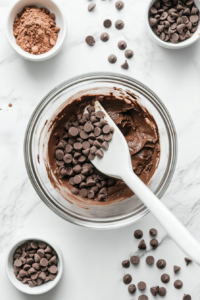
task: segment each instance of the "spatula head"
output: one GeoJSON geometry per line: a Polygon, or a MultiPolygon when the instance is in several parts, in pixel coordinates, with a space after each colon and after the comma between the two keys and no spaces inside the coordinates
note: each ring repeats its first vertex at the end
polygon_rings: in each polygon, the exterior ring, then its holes
{"type": "Polygon", "coordinates": [[[122,174],[128,170],[132,169],[131,159],[128,146],[124,136],[116,125],[98,101],[95,101],[95,112],[99,111],[99,110],[103,111],[105,116],[104,119],[107,120],[108,124],[114,128],[114,132],[111,141],[109,142],[109,146],[108,150],[106,150],[102,149],[104,153],[104,156],[100,159],[97,155],[92,162],[97,169],[101,172],[112,177],[118,178],[122,178],[122,174]]]}

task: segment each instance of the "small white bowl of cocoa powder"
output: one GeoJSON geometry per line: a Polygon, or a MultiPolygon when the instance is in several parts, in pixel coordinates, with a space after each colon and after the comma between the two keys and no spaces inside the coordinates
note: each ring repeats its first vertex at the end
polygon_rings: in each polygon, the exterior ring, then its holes
{"type": "Polygon", "coordinates": [[[42,61],[51,58],[59,52],[65,40],[67,32],[67,23],[65,14],[58,4],[51,0],[19,0],[12,5],[8,14],[6,28],[6,32],[7,38],[10,44],[15,51],[24,58],[31,61],[42,61]]]}

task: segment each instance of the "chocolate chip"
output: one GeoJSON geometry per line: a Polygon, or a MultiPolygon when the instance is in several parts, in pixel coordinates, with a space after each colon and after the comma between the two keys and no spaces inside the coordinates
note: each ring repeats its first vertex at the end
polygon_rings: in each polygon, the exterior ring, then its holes
{"type": "Polygon", "coordinates": [[[141,229],[140,231],[139,229],[134,232],[134,237],[137,239],[139,239],[143,237],[143,233],[141,229]]]}
{"type": "Polygon", "coordinates": [[[108,133],[110,134],[105,134],[104,136],[104,140],[108,142],[109,141],[112,139],[112,133],[108,133]]]}
{"type": "Polygon", "coordinates": [[[103,149],[108,150],[109,146],[108,142],[104,141],[101,146],[103,149]]]}
{"type": "Polygon", "coordinates": [[[78,142],[74,144],[74,149],[77,151],[81,151],[82,147],[82,144],[79,142],[78,142]]]}
{"type": "Polygon", "coordinates": [[[78,195],[79,191],[77,188],[74,187],[70,190],[72,194],[77,195],[78,195]]]}
{"type": "Polygon", "coordinates": [[[150,290],[153,296],[156,296],[158,294],[159,290],[159,286],[154,287],[150,288],[150,290]]]}
{"type": "Polygon", "coordinates": [[[105,200],[107,196],[104,194],[99,194],[98,197],[98,201],[100,202],[105,200]]]}
{"type": "Polygon", "coordinates": [[[185,258],[186,265],[188,266],[192,261],[191,259],[187,258],[185,258]]]}
{"type": "Polygon", "coordinates": [[[101,158],[104,156],[104,152],[100,149],[98,149],[95,153],[95,155],[101,158]]]}
{"type": "Polygon", "coordinates": [[[123,281],[126,285],[127,284],[131,283],[132,279],[132,276],[130,274],[126,274],[125,276],[124,274],[123,281]]]}
{"type": "Polygon", "coordinates": [[[88,133],[91,132],[93,127],[91,122],[89,121],[85,123],[84,127],[84,131],[88,133]]]}
{"type": "Polygon", "coordinates": [[[170,276],[167,274],[163,274],[161,277],[161,281],[164,283],[168,283],[170,280],[170,276]]]}
{"type": "Polygon", "coordinates": [[[130,294],[132,294],[136,292],[136,286],[134,284],[130,284],[132,285],[129,285],[128,290],[130,294]]]}
{"type": "Polygon", "coordinates": [[[176,280],[174,283],[174,287],[177,289],[181,289],[183,285],[183,282],[180,280],[176,280]]]}
{"type": "Polygon", "coordinates": [[[89,12],[93,10],[95,8],[96,4],[94,3],[90,3],[88,6],[88,10],[89,12]]]}
{"type": "Polygon", "coordinates": [[[124,28],[124,22],[121,20],[117,20],[115,23],[115,25],[116,29],[120,30],[124,28]]]}
{"type": "Polygon", "coordinates": [[[77,128],[73,127],[72,126],[69,130],[69,132],[70,136],[75,137],[77,136],[79,131],[78,130],[77,128]]]}
{"type": "Polygon", "coordinates": [[[139,290],[144,290],[146,287],[146,283],[141,281],[142,282],[137,283],[139,284],[137,285],[139,290]]]}
{"type": "Polygon", "coordinates": [[[86,42],[89,46],[93,46],[95,44],[95,40],[93,36],[87,36],[85,40],[86,42]]]}
{"type": "Polygon", "coordinates": [[[146,244],[144,240],[143,240],[139,243],[138,248],[142,250],[146,250],[146,244]]]}
{"type": "Polygon", "coordinates": [[[129,67],[128,62],[127,64],[127,60],[125,60],[125,62],[120,66],[124,69],[128,69],[129,67]]]}
{"type": "Polygon", "coordinates": [[[73,158],[71,154],[65,154],[64,158],[62,159],[64,160],[66,164],[70,164],[71,163],[73,158]]]}
{"type": "Polygon", "coordinates": [[[100,148],[101,146],[101,145],[96,139],[93,144],[95,147],[100,148]]]}
{"type": "Polygon", "coordinates": [[[150,242],[150,244],[154,250],[155,249],[158,247],[158,243],[157,239],[152,239],[150,242]]]}
{"type": "Polygon", "coordinates": [[[53,266],[52,266],[48,269],[51,274],[57,274],[58,269],[57,268],[54,264],[53,266]]]}
{"type": "Polygon", "coordinates": [[[74,180],[74,184],[78,184],[82,181],[82,177],[79,175],[75,175],[73,179],[74,180]]]}
{"type": "Polygon", "coordinates": [[[95,114],[98,119],[100,119],[104,117],[104,115],[103,111],[100,110],[95,113],[97,114],[95,114]]]}
{"type": "Polygon", "coordinates": [[[164,269],[166,266],[166,261],[163,259],[161,259],[157,261],[157,264],[156,264],[159,269],[164,269]]]}
{"type": "Polygon", "coordinates": [[[125,268],[129,268],[130,266],[130,261],[129,260],[125,260],[122,262],[122,266],[125,268]]]}
{"type": "Polygon", "coordinates": [[[130,260],[132,264],[136,265],[139,264],[140,260],[141,259],[137,256],[131,256],[130,260]]]}
{"type": "Polygon", "coordinates": [[[140,295],[138,298],[138,300],[148,300],[149,299],[148,296],[144,295],[140,295]]]}
{"type": "Polygon", "coordinates": [[[118,48],[121,50],[125,50],[127,47],[127,43],[124,41],[122,40],[118,42],[118,48]]]}
{"type": "Polygon", "coordinates": [[[103,24],[105,28],[109,28],[113,25],[112,24],[111,20],[107,19],[105,20],[104,20],[103,24]]]}
{"type": "Polygon", "coordinates": [[[116,55],[112,54],[108,56],[108,61],[112,64],[116,63],[117,59],[116,55]]]}
{"type": "Polygon", "coordinates": [[[97,126],[94,130],[94,133],[96,137],[100,135],[101,133],[101,129],[98,127],[97,126]]]}
{"type": "Polygon", "coordinates": [[[88,191],[87,193],[87,189],[84,188],[79,191],[81,197],[85,198],[86,196],[87,198],[88,191]]]}
{"type": "Polygon", "coordinates": [[[150,265],[154,264],[154,257],[153,256],[149,256],[146,258],[146,262],[149,266],[150,265]]]}
{"type": "Polygon", "coordinates": [[[151,230],[150,228],[149,234],[152,236],[156,236],[158,233],[156,229],[152,228],[151,230]]]}
{"type": "Polygon", "coordinates": [[[57,160],[61,161],[63,159],[64,155],[64,154],[63,150],[59,149],[58,148],[55,152],[55,156],[57,160]]]}
{"type": "Polygon", "coordinates": [[[158,295],[159,294],[161,296],[165,296],[167,292],[167,290],[163,287],[159,287],[158,295]]]}
{"type": "Polygon", "coordinates": [[[48,260],[46,258],[42,258],[40,261],[40,265],[43,267],[46,267],[48,264],[48,260]]]}
{"type": "Polygon", "coordinates": [[[118,9],[116,10],[122,10],[124,7],[124,2],[122,1],[118,1],[115,3],[115,7],[118,9]]]}
{"type": "MultiPolygon", "coordinates": [[[[100,35],[100,39],[104,42],[107,42],[109,39],[109,34],[105,32],[104,32],[100,35]]],[[[92,117],[91,116],[91,118],[92,118],[92,117]]],[[[92,120],[91,119],[91,121],[92,121],[92,120]]]]}
{"type": "Polygon", "coordinates": [[[89,190],[88,193],[88,197],[89,199],[93,199],[95,195],[94,191],[93,190],[89,190]]]}
{"type": "Polygon", "coordinates": [[[66,145],[65,149],[65,153],[71,153],[73,149],[72,145],[68,144],[69,145],[66,145]]]}
{"type": "Polygon", "coordinates": [[[183,299],[184,300],[191,300],[192,299],[190,295],[188,294],[184,294],[183,299]]]}
{"type": "Polygon", "coordinates": [[[181,268],[180,267],[175,265],[174,268],[174,272],[175,274],[178,273],[181,268]]]}

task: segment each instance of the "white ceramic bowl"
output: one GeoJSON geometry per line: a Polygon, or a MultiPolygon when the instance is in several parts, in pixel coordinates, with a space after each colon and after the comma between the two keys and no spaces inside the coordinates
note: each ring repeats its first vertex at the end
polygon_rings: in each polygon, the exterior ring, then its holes
{"type": "MultiPolygon", "coordinates": [[[[165,48],[172,49],[181,49],[187,47],[191,45],[195,42],[200,38],[200,20],[198,23],[198,27],[196,31],[191,38],[188,39],[184,41],[180,42],[176,44],[169,42],[165,42],[160,39],[153,31],[149,23],[149,11],[152,6],[157,0],[152,0],[150,1],[149,1],[146,12],[146,24],[148,33],[153,40],[159,45],[165,48]]],[[[200,0],[194,0],[195,4],[200,11],[200,0]]]]}
{"type": "Polygon", "coordinates": [[[7,38],[10,44],[15,51],[24,58],[31,61],[43,61],[48,59],[52,57],[57,54],[60,50],[65,40],[67,32],[67,24],[66,17],[63,11],[60,7],[55,1],[49,0],[19,0],[13,4],[10,8],[7,19],[6,28],[6,32],[7,38]],[[21,47],[16,44],[16,42],[15,38],[13,34],[13,24],[14,20],[17,15],[17,13],[21,12],[24,7],[27,6],[31,6],[29,5],[34,5],[47,8],[50,12],[55,14],[56,18],[55,20],[56,22],[56,26],[60,27],[60,32],[59,32],[57,41],[54,47],[49,51],[43,54],[38,55],[34,55],[27,52],[22,49],[21,48],[21,47]]]}
{"type": "Polygon", "coordinates": [[[27,236],[29,237],[24,237],[19,239],[13,243],[13,244],[8,252],[7,258],[6,261],[6,273],[11,283],[19,290],[24,293],[32,295],[37,295],[45,293],[55,287],[61,278],[63,273],[63,257],[62,253],[60,249],[54,241],[52,241],[52,238],[49,239],[45,237],[44,238],[40,236],[27,236]],[[58,273],[55,279],[39,286],[36,286],[32,288],[27,284],[22,283],[15,277],[13,265],[13,256],[15,251],[17,247],[26,242],[30,240],[43,241],[50,245],[56,252],[58,257],[58,273]]]}

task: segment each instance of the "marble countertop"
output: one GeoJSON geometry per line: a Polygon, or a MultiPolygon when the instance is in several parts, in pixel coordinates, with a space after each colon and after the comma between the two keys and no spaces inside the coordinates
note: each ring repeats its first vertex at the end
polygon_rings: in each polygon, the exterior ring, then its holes
{"type": "Polygon", "coordinates": [[[78,227],[68,223],[60,218],[44,205],[35,192],[27,176],[23,156],[23,140],[27,124],[35,107],[49,91],[64,80],[82,73],[97,71],[110,71],[128,75],[146,84],[162,99],[172,116],[177,130],[179,150],[176,170],[171,184],[162,199],[165,204],[200,242],[200,141],[199,137],[200,123],[200,95],[199,91],[200,75],[200,45],[199,41],[188,48],[176,51],[171,51],[157,46],[146,33],[144,14],[149,0],[125,0],[125,9],[119,12],[114,8],[115,0],[93,0],[97,5],[95,11],[88,13],[87,6],[90,2],[86,0],[59,0],[67,17],[69,29],[64,46],[59,54],[50,60],[39,63],[25,61],[15,53],[8,43],[5,34],[5,20],[8,9],[13,0],[0,0],[0,109],[0,192],[0,264],[1,299],[29,300],[34,298],[21,293],[12,286],[6,276],[4,265],[8,249],[14,240],[24,235],[39,233],[46,236],[52,236],[60,246],[65,258],[65,269],[64,274],[58,286],[46,294],[36,297],[41,300],[54,299],[86,300],[93,299],[98,300],[135,299],[142,293],[138,292],[132,297],[121,280],[126,271],[121,266],[121,262],[137,252],[138,241],[133,238],[134,229],[142,228],[148,246],[141,258],[140,266],[135,269],[132,265],[128,271],[133,277],[133,283],[137,284],[141,280],[146,281],[147,285],[146,293],[150,300],[154,299],[149,290],[151,286],[159,285],[164,286],[159,279],[162,273],[169,273],[172,279],[166,286],[168,291],[165,300],[181,300],[185,292],[191,294],[193,300],[200,300],[200,268],[193,263],[186,268],[184,254],[167,235],[151,214],[137,223],[124,228],[108,231],[95,231],[78,227]],[[109,29],[110,39],[108,43],[102,43],[99,37],[104,30],[102,23],[108,17],[114,22],[121,17],[125,22],[125,28],[119,32],[113,26],[109,29]],[[117,48],[117,42],[122,39],[126,39],[129,48],[134,50],[134,56],[129,62],[130,70],[123,70],[120,66],[125,60],[124,53],[117,48]],[[145,260],[147,254],[167,260],[167,267],[163,272],[155,267],[151,268],[147,266],[145,260]],[[148,230],[153,227],[158,229],[159,248],[153,252],[150,248],[148,230]],[[93,48],[85,44],[85,36],[93,34],[97,42],[93,48]],[[110,53],[115,53],[119,59],[115,65],[108,64],[107,58],[110,53]],[[183,290],[177,290],[172,286],[175,278],[183,281],[183,290]],[[174,264],[182,266],[178,276],[173,273],[174,264]],[[10,102],[13,106],[9,107],[10,102]]]}

